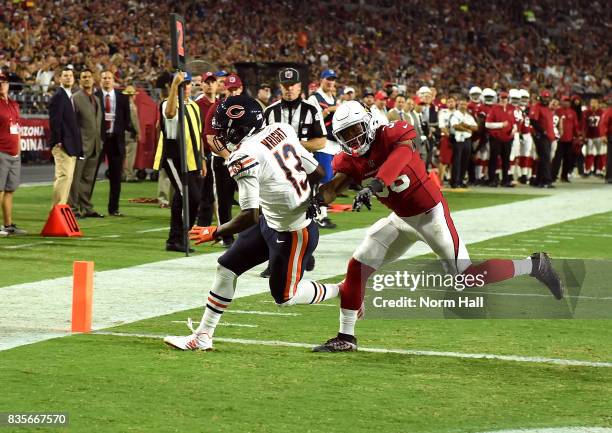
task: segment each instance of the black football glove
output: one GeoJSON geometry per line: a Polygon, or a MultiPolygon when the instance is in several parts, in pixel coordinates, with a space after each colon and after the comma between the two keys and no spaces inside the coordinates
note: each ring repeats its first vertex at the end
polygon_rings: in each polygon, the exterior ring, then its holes
{"type": "Polygon", "coordinates": [[[353,211],[360,212],[363,205],[369,210],[371,210],[371,198],[373,194],[372,190],[369,186],[360,190],[356,195],[353,202],[352,209],[353,211]]]}
{"type": "Polygon", "coordinates": [[[321,214],[320,208],[324,203],[323,198],[318,191],[318,185],[312,187],[308,207],[306,211],[306,218],[310,219],[314,219],[321,214]]]}

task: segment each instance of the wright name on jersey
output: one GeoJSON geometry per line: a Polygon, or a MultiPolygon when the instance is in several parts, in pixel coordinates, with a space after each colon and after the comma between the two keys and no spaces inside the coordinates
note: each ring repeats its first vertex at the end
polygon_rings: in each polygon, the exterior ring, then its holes
{"type": "Polygon", "coordinates": [[[311,189],[306,176],[314,171],[318,164],[314,158],[301,144],[291,125],[280,123],[272,123],[243,141],[238,149],[232,153],[227,163],[230,175],[236,180],[239,188],[239,201],[241,209],[251,209],[260,207],[269,227],[279,231],[297,231],[309,225],[310,221],[306,215],[311,189]]]}

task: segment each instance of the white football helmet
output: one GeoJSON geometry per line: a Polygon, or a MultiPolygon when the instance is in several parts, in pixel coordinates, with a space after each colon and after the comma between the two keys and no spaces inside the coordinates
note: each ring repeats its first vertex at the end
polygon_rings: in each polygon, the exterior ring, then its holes
{"type": "Polygon", "coordinates": [[[482,94],[482,90],[479,86],[474,86],[469,89],[469,94],[471,101],[476,102],[480,102],[480,99],[482,94]]]}
{"type": "Polygon", "coordinates": [[[351,156],[355,157],[364,155],[369,149],[375,137],[376,130],[380,125],[364,107],[362,104],[356,101],[348,101],[338,107],[334,115],[332,121],[332,133],[340,145],[343,151],[351,156]]]}
{"type": "Polygon", "coordinates": [[[432,92],[430,88],[426,86],[421,86],[416,93],[419,96],[426,94],[432,94],[432,92]]]}
{"type": "Polygon", "coordinates": [[[521,93],[519,89],[514,88],[509,90],[509,100],[510,104],[517,106],[520,103],[521,99],[521,93]]]}
{"type": "Polygon", "coordinates": [[[519,91],[521,96],[521,100],[520,105],[522,106],[526,106],[529,104],[530,98],[530,92],[525,89],[520,89],[519,91]]]}
{"type": "Polygon", "coordinates": [[[489,88],[484,88],[482,94],[485,105],[492,105],[496,100],[497,95],[495,91],[493,89],[489,88]]]}

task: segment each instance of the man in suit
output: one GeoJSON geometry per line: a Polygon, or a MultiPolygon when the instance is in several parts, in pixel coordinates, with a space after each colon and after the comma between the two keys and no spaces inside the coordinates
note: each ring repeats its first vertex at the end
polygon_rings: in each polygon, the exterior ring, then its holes
{"type": "Polygon", "coordinates": [[[91,198],[102,147],[101,137],[102,119],[102,110],[99,99],[94,96],[93,91],[94,81],[92,71],[85,68],[80,74],[80,90],[73,95],[73,102],[80,131],[83,150],[83,157],[77,159],[70,195],[70,204],[79,217],[95,217],[100,218],[104,216],[95,211],[91,202],[91,198]]]}
{"type": "Polygon", "coordinates": [[[101,90],[96,93],[100,101],[103,110],[102,127],[102,139],[103,143],[102,156],[99,162],[100,164],[104,156],[107,158],[110,189],[108,205],[108,215],[113,216],[123,216],[119,211],[119,201],[121,189],[121,179],[126,148],[125,135],[126,130],[133,131],[130,119],[130,111],[128,97],[114,89],[114,76],[111,71],[107,70],[101,73],[101,90]]]}
{"type": "Polygon", "coordinates": [[[66,204],[68,200],[76,162],[76,158],[82,155],[82,144],[75,111],[72,102],[72,87],[74,83],[73,70],[67,68],[61,71],[60,86],[50,100],[49,109],[49,121],[51,132],[50,144],[55,163],[55,174],[53,188],[53,205],[66,204]]]}
{"type": "Polygon", "coordinates": [[[129,103],[131,124],[134,130],[126,137],[126,151],[125,166],[124,164],[122,179],[128,182],[135,182],[138,181],[134,167],[138,148],[138,143],[140,140],[139,130],[140,132],[139,124],[138,109],[135,101],[137,92],[134,86],[128,85],[122,93],[128,97],[129,103]]]}

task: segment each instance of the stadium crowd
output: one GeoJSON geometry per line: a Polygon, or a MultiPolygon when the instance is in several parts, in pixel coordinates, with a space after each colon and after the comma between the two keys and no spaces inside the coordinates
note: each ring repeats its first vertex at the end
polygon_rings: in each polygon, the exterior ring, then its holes
{"type": "Polygon", "coordinates": [[[545,86],[559,94],[582,93],[606,95],[611,89],[608,34],[611,8],[604,2],[593,1],[545,0],[526,8],[523,2],[456,2],[449,0],[394,2],[386,0],[363,2],[305,2],[290,0],[266,2],[236,1],[157,1],[119,0],[111,4],[91,0],[79,1],[30,0],[7,2],[0,12],[0,65],[5,66],[12,82],[34,83],[46,88],[62,65],[73,64],[78,71],[86,66],[93,71],[113,70],[117,84],[139,81],[153,82],[161,72],[168,69],[169,39],[165,31],[168,13],[180,12],[187,20],[187,49],[190,56],[206,59],[222,69],[231,69],[234,62],[257,61],[305,62],[311,66],[311,80],[317,80],[316,70],[332,65],[350,86],[380,88],[386,80],[407,84],[411,93],[424,84],[449,92],[463,91],[471,85],[487,86],[495,89],[522,87],[532,91],[545,86]]]}

